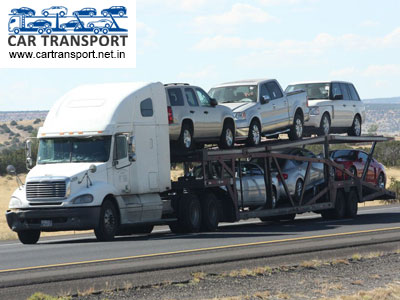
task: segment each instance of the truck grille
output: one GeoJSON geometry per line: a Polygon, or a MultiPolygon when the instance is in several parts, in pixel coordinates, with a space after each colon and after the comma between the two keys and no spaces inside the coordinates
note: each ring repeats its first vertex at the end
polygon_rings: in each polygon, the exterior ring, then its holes
{"type": "Polygon", "coordinates": [[[64,198],[66,193],[66,181],[48,181],[46,182],[28,182],[26,185],[26,191],[27,199],[34,199],[55,198],[64,198]]]}

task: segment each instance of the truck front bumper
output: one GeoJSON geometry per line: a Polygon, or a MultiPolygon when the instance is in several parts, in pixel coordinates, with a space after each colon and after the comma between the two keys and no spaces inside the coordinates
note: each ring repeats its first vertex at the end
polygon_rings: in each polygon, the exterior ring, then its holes
{"type": "Polygon", "coordinates": [[[239,141],[244,140],[248,138],[249,130],[249,125],[247,122],[247,120],[239,120],[235,119],[236,127],[236,134],[235,138],[239,141]]]}
{"type": "Polygon", "coordinates": [[[84,207],[80,208],[70,208],[46,209],[10,210],[6,212],[6,217],[8,225],[13,231],[31,230],[50,231],[75,230],[87,230],[96,228],[99,221],[100,211],[101,207],[84,207]]]}

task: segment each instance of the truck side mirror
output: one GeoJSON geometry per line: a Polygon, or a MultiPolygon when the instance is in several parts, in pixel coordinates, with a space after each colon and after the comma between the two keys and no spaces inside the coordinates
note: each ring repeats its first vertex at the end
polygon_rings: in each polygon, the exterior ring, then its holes
{"type": "Polygon", "coordinates": [[[213,108],[214,107],[218,105],[218,101],[214,98],[211,98],[210,100],[210,104],[213,108]]]}
{"type": "Polygon", "coordinates": [[[25,148],[26,162],[26,166],[28,170],[32,167],[33,163],[32,158],[32,144],[31,140],[28,139],[25,144],[25,148]]]}
{"type": "Polygon", "coordinates": [[[136,151],[135,136],[132,136],[128,137],[128,151],[129,161],[131,162],[135,162],[137,158],[136,155],[136,151]]]}
{"type": "Polygon", "coordinates": [[[262,96],[261,97],[260,102],[261,104],[265,104],[269,103],[270,99],[271,100],[269,96],[264,95],[262,96]]]}
{"type": "Polygon", "coordinates": [[[14,166],[12,165],[8,165],[6,169],[7,173],[10,175],[16,175],[16,170],[14,166]]]}

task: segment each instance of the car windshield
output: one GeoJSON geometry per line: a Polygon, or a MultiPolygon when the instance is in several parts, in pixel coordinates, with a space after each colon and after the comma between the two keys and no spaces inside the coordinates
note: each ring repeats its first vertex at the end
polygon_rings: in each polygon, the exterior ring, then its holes
{"type": "Polygon", "coordinates": [[[348,150],[339,150],[331,153],[331,158],[336,159],[338,159],[348,161],[355,161],[357,157],[357,153],[356,151],[348,150]]]}
{"type": "Polygon", "coordinates": [[[70,138],[44,138],[39,140],[38,164],[71,163],[90,162],[104,162],[108,161],[110,154],[111,136],[102,136],[100,137],[70,138]]]}
{"type": "Polygon", "coordinates": [[[257,96],[258,90],[256,85],[241,85],[239,86],[227,86],[223,87],[213,88],[209,91],[209,95],[214,98],[220,103],[248,102],[257,102],[257,96]]]}
{"type": "Polygon", "coordinates": [[[286,92],[288,93],[300,90],[303,90],[307,92],[307,95],[309,100],[320,99],[329,99],[329,94],[330,84],[328,83],[312,83],[308,84],[300,84],[290,85],[286,88],[286,92]]]}

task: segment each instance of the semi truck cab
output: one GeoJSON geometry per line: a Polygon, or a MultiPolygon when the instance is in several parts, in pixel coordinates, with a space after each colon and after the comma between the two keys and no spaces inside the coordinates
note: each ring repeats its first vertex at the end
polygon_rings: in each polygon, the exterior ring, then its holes
{"type": "Polygon", "coordinates": [[[161,83],[116,83],[112,84],[88,85],[76,88],[60,99],[50,111],[43,126],[38,131],[38,151],[37,164],[28,173],[25,184],[19,186],[12,196],[6,216],[9,227],[17,233],[22,243],[37,243],[41,231],[76,230],[94,229],[98,240],[107,240],[116,234],[117,229],[126,226],[157,221],[162,218],[163,204],[160,193],[171,189],[170,172],[169,134],[165,88],[161,83]]]}

